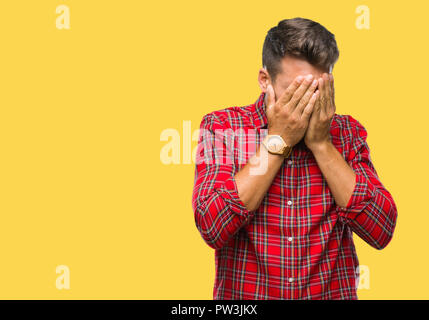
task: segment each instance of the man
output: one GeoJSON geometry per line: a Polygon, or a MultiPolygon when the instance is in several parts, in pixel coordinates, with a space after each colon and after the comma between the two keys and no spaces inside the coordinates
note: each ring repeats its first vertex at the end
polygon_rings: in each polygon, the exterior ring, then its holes
{"type": "Polygon", "coordinates": [[[263,67],[259,72],[258,80],[262,92],[256,102],[248,106],[227,108],[207,114],[201,122],[193,196],[193,207],[196,225],[206,243],[215,250],[216,272],[213,299],[357,299],[358,261],[353,241],[352,231],[376,249],[382,249],[390,242],[396,225],[397,211],[393,198],[381,182],[371,161],[366,129],[353,116],[335,114],[334,83],[331,71],[339,55],[334,35],[318,23],[307,19],[297,18],[282,20],[267,33],[263,48],[263,67]]]}

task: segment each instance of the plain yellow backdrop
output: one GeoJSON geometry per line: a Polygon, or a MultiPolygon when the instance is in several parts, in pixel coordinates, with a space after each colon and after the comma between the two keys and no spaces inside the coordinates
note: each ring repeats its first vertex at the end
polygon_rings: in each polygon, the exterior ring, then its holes
{"type": "Polygon", "coordinates": [[[404,2],[367,0],[363,1],[169,1],[5,0],[0,3],[1,48],[0,53],[0,299],[211,299],[214,277],[214,251],[205,244],[195,227],[191,201],[194,173],[194,164],[165,165],[160,162],[160,150],[167,142],[159,140],[161,132],[170,127],[182,134],[183,121],[191,121],[192,131],[198,128],[203,115],[216,109],[253,103],[260,94],[257,78],[262,58],[262,44],[267,31],[284,18],[305,17],[319,22],[336,35],[341,57],[334,69],[337,113],[352,115],[366,127],[372,160],[384,185],[392,193],[398,208],[397,226],[393,240],[384,250],[377,251],[355,236],[359,261],[370,268],[370,288],[357,291],[360,299],[428,299],[427,254],[429,222],[427,186],[429,177],[427,168],[428,90],[427,2],[414,0],[404,2]],[[57,265],[67,265],[70,270],[70,290],[58,290],[55,285],[57,265]],[[56,29],[56,6],[69,5],[71,30],[56,29]],[[370,30],[358,30],[355,25],[357,7],[362,4],[370,8],[370,30]]]}

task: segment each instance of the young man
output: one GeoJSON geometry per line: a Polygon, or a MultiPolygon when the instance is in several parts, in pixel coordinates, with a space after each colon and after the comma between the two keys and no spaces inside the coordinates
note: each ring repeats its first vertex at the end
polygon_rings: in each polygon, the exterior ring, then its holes
{"type": "Polygon", "coordinates": [[[381,182],[371,161],[366,129],[353,116],[335,114],[334,83],[331,71],[339,55],[334,35],[318,23],[307,19],[296,18],[283,20],[268,31],[263,48],[263,67],[259,72],[258,81],[262,91],[256,102],[248,106],[227,108],[207,114],[202,119],[193,193],[193,207],[196,225],[206,243],[215,250],[216,275],[213,295],[214,299],[357,299],[358,261],[353,241],[352,231],[376,249],[382,249],[390,242],[396,225],[397,211],[393,198],[381,182]]]}

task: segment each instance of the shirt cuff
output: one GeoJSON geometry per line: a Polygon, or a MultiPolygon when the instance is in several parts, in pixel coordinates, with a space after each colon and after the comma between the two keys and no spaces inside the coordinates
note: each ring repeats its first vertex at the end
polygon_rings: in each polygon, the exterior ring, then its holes
{"type": "Polygon", "coordinates": [[[246,219],[250,219],[254,214],[254,212],[250,212],[239,197],[236,182],[234,176],[232,176],[225,181],[221,189],[224,200],[229,206],[232,212],[238,215],[245,217],[246,219]]]}
{"type": "Polygon", "coordinates": [[[372,182],[367,178],[362,175],[356,174],[355,185],[352,195],[346,207],[342,207],[336,204],[336,210],[342,218],[349,219],[355,219],[358,214],[362,212],[367,205],[374,199],[375,195],[376,188],[372,182]]]}

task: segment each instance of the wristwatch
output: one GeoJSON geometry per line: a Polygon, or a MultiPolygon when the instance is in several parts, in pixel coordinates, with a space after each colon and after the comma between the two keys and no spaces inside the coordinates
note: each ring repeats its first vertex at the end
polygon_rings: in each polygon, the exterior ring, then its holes
{"type": "Polygon", "coordinates": [[[282,137],[278,135],[267,135],[261,143],[265,146],[269,153],[284,156],[285,158],[289,157],[292,151],[292,147],[287,145],[284,141],[282,137]]]}

